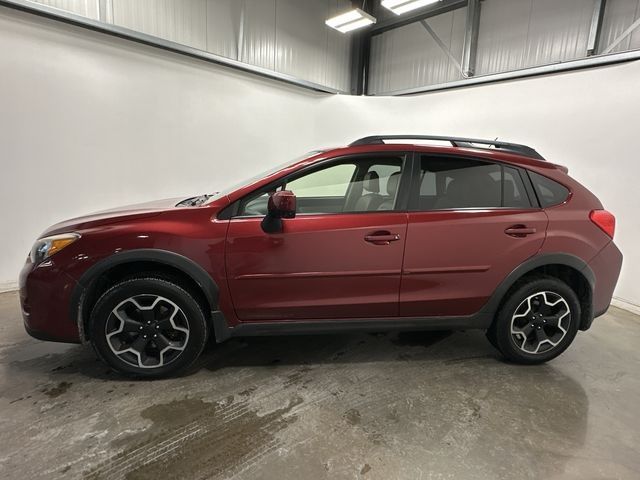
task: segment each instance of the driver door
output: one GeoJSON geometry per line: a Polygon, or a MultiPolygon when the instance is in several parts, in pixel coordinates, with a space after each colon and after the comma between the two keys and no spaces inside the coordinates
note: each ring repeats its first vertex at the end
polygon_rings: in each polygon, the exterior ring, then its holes
{"type": "Polygon", "coordinates": [[[405,153],[356,156],[327,161],[295,173],[241,200],[237,216],[231,218],[227,236],[226,265],[229,286],[236,313],[242,321],[347,318],[397,317],[402,263],[407,227],[405,197],[398,194],[408,183],[405,153]],[[283,220],[283,232],[269,235],[261,229],[269,194],[278,189],[292,190],[297,196],[296,218],[283,220]]]}

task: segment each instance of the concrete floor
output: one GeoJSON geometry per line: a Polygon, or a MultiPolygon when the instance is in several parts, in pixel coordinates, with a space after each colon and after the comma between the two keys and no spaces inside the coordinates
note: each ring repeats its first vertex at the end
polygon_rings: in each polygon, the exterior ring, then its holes
{"type": "Polygon", "coordinates": [[[394,334],[264,338],[232,341],[209,349],[190,376],[154,382],[125,380],[107,370],[87,347],[39,342],[23,333],[16,293],[0,294],[0,478],[174,479],[189,478],[264,479],[463,479],[640,478],[640,318],[614,307],[587,333],[581,333],[567,353],[546,366],[526,367],[503,363],[480,332],[394,334]]]}

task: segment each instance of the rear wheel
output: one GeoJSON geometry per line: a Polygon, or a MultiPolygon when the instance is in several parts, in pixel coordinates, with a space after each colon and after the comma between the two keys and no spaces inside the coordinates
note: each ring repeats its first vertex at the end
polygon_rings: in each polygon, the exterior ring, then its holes
{"type": "Polygon", "coordinates": [[[203,350],[208,334],[207,322],[203,310],[193,296],[176,283],[161,278],[147,277],[125,280],[115,285],[105,292],[96,303],[90,317],[90,334],[91,342],[98,356],[117,371],[127,375],[152,378],[174,375],[185,369],[195,361],[203,350]]]}
{"type": "Polygon", "coordinates": [[[536,278],[514,291],[502,306],[495,321],[487,335],[491,343],[508,359],[515,362],[527,364],[543,363],[560,355],[571,343],[577,334],[580,315],[580,303],[575,293],[567,284],[556,278],[544,276],[536,278]]]}

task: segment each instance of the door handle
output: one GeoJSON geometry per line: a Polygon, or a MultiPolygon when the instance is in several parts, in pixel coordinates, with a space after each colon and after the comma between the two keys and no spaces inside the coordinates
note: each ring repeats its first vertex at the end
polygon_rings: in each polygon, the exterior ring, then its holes
{"type": "Polygon", "coordinates": [[[376,245],[389,245],[391,242],[400,240],[400,234],[393,234],[387,231],[383,231],[381,232],[376,232],[372,234],[364,236],[364,240],[367,242],[372,243],[376,245]]]}
{"type": "Polygon", "coordinates": [[[504,230],[505,234],[515,237],[524,237],[528,235],[533,234],[537,232],[537,228],[528,227],[525,225],[514,225],[504,230]]]}

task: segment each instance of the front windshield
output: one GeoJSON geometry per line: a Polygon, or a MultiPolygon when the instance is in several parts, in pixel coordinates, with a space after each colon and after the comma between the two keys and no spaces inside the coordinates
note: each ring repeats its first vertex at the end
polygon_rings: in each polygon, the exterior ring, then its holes
{"type": "Polygon", "coordinates": [[[278,165],[267,170],[235,184],[219,192],[214,193],[207,201],[207,203],[214,201],[237,190],[242,187],[253,183],[261,179],[279,171],[300,161],[323,152],[322,150],[315,150],[309,152],[294,159],[278,165]]]}

